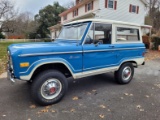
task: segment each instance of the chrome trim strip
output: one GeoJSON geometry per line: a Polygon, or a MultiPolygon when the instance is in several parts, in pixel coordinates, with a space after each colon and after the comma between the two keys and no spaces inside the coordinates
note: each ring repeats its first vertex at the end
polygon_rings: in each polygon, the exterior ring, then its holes
{"type": "MultiPolygon", "coordinates": [[[[19,57],[23,57],[36,56],[52,55],[63,54],[72,54],[81,53],[83,52],[81,51],[77,51],[73,52],[71,51],[69,52],[57,52],[43,53],[27,54],[23,54],[19,55],[19,57]]],[[[123,50],[129,50],[142,49],[146,47],[137,47],[135,48],[123,48],[113,49],[109,49],[95,50],[88,50],[82,51],[85,52],[85,53],[92,52],[101,52],[110,51],[123,50]]]]}
{"type": "Polygon", "coordinates": [[[146,48],[144,47],[138,47],[134,48],[126,48],[112,49],[108,49],[94,50],[85,50],[84,53],[97,52],[102,52],[111,51],[124,50],[132,50],[146,48]]]}
{"type": "Polygon", "coordinates": [[[45,53],[41,53],[27,54],[22,54],[18,56],[20,57],[24,57],[35,56],[39,56],[50,55],[63,54],[71,54],[82,53],[82,51],[72,51],[68,52],[53,52],[45,53]]]}
{"type": "Polygon", "coordinates": [[[77,79],[90,76],[95,75],[101,74],[109,72],[111,72],[115,71],[119,69],[119,66],[114,67],[104,68],[101,69],[89,71],[75,74],[74,73],[74,77],[73,75],[74,79],[77,79]]]}

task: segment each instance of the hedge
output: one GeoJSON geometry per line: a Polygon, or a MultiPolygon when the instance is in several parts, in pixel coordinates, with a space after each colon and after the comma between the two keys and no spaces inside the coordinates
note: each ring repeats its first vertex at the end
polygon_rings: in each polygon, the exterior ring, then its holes
{"type": "Polygon", "coordinates": [[[154,50],[158,50],[158,48],[160,44],[160,37],[152,37],[153,47],[152,49],[154,50]]]}

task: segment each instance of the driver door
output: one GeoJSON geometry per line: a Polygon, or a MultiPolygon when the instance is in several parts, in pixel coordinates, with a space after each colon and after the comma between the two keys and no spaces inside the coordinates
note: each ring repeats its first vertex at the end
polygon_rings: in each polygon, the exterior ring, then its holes
{"type": "Polygon", "coordinates": [[[83,71],[87,71],[101,69],[109,67],[115,66],[116,62],[116,55],[114,50],[114,46],[111,44],[112,38],[112,26],[111,24],[97,23],[93,23],[91,27],[90,31],[89,31],[83,46],[83,71]]]}

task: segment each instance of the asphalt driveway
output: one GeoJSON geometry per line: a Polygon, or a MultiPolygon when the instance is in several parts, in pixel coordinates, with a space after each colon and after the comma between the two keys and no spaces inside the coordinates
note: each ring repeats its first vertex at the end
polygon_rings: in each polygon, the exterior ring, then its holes
{"type": "Polygon", "coordinates": [[[75,81],[71,78],[67,80],[69,80],[69,89],[66,95],[63,100],[59,103],[51,106],[43,107],[36,105],[32,100],[30,94],[30,86],[25,82],[18,82],[14,85],[12,85],[5,78],[0,80],[0,120],[62,120],[96,120],[100,119],[109,120],[160,120],[160,58],[146,63],[146,65],[140,67],[135,71],[135,75],[133,80],[130,84],[126,85],[118,85],[115,81],[112,73],[94,76],[81,79],[75,81]]]}

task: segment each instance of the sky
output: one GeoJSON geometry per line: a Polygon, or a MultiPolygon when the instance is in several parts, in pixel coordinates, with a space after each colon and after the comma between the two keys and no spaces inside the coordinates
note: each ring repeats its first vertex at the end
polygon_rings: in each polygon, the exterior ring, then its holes
{"type": "Polygon", "coordinates": [[[40,9],[41,9],[46,6],[50,4],[51,5],[53,5],[54,2],[57,1],[62,5],[66,5],[68,3],[66,2],[73,1],[75,0],[12,0],[13,2],[16,6],[17,9],[18,7],[19,12],[23,12],[27,11],[33,13],[34,15],[38,13],[40,9]]]}

